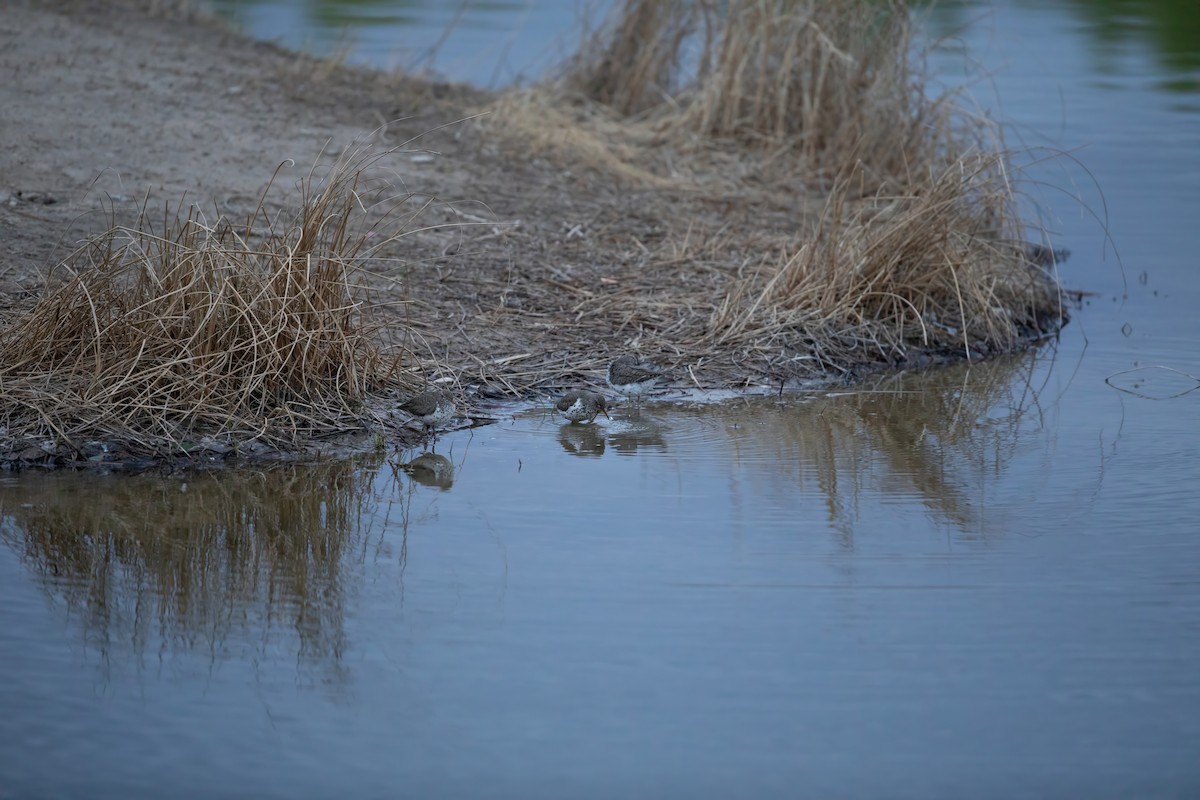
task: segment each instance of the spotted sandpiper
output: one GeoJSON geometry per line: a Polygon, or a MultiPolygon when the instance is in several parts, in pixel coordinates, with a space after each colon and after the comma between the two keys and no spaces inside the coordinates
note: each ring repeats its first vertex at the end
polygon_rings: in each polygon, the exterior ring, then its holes
{"type": "Polygon", "coordinates": [[[447,394],[440,390],[432,389],[420,393],[399,405],[400,409],[411,415],[422,423],[426,432],[436,432],[436,428],[452,419],[456,411],[454,402],[447,394]]]}
{"type": "Polygon", "coordinates": [[[606,398],[600,394],[586,390],[570,391],[562,397],[556,404],[557,410],[562,413],[565,418],[574,423],[585,421],[592,423],[598,414],[603,414],[608,418],[606,398]]]}
{"type": "Polygon", "coordinates": [[[660,379],[665,378],[662,368],[648,361],[643,361],[631,354],[625,354],[614,360],[609,366],[606,377],[608,385],[615,391],[636,400],[653,389],[660,379]]]}

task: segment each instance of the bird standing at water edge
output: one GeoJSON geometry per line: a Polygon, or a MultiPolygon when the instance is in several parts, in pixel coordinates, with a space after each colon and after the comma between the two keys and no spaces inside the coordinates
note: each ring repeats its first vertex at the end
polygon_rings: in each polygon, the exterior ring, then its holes
{"type": "Polygon", "coordinates": [[[651,362],[641,360],[632,354],[625,354],[614,360],[608,368],[606,379],[609,386],[615,391],[636,400],[653,389],[665,376],[661,367],[651,362]]]}
{"type": "Polygon", "coordinates": [[[590,423],[594,422],[597,415],[603,413],[606,418],[610,418],[607,412],[607,401],[605,397],[597,393],[585,390],[567,392],[556,404],[557,410],[562,413],[565,418],[574,423],[586,420],[590,423]]]}
{"type": "Polygon", "coordinates": [[[454,402],[445,392],[435,389],[431,389],[418,394],[399,405],[400,410],[404,411],[421,422],[426,432],[436,432],[437,427],[446,423],[454,417],[456,410],[454,402]]]}

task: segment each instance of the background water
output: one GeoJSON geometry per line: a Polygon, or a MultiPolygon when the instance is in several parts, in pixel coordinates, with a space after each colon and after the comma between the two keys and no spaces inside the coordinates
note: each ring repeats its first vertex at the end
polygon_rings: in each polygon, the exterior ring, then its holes
{"type": "Polygon", "coordinates": [[[294,0],[209,0],[205,5],[252,35],[316,54],[344,58],[349,62],[410,71],[433,70],[448,78],[490,88],[529,82],[566,60],[576,50],[583,31],[592,29],[609,3],[566,0],[320,0],[301,2],[294,0]]]}
{"type": "MultiPolygon", "coordinates": [[[[927,24],[943,41],[931,58],[946,86],[968,84],[980,107],[1009,124],[1031,209],[1074,254],[1061,268],[1064,283],[1093,293],[1053,348],[1020,357],[896,378],[834,396],[746,399],[718,406],[662,402],[593,426],[562,426],[541,408],[522,409],[496,425],[442,437],[438,460],[410,474],[393,466],[416,455],[262,473],[176,478],[0,474],[0,796],[513,797],[709,796],[1182,798],[1200,796],[1200,544],[1200,435],[1199,347],[1200,43],[1190,11],[1167,3],[940,5],[927,24]]],[[[556,4],[469,5],[465,20],[499,41],[519,27],[544,43],[565,24],[556,4]]],[[[422,47],[444,27],[412,3],[413,22],[378,24],[369,36],[396,44],[360,57],[422,47]]],[[[324,8],[395,9],[404,4],[295,4],[309,38],[323,37],[324,8]]],[[[451,35],[440,68],[456,62],[451,35]]]]}

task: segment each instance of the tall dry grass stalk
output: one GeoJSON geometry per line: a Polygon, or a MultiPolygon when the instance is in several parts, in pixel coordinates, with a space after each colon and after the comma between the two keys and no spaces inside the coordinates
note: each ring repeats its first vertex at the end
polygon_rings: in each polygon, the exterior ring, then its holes
{"type": "Polygon", "coordinates": [[[683,44],[694,34],[696,10],[691,3],[684,0],[628,0],[620,8],[609,27],[594,34],[578,55],[574,67],[567,75],[567,83],[587,97],[626,116],[637,114],[656,107],[669,99],[680,72],[683,44]]]}
{"type": "Polygon", "coordinates": [[[115,226],[84,244],[62,263],[45,296],[0,333],[0,427],[9,438],[49,439],[76,449],[88,440],[116,441],[126,450],[154,455],[176,452],[201,436],[217,437],[233,445],[256,439],[276,445],[362,428],[363,401],[371,390],[389,382],[394,365],[383,358],[375,332],[362,320],[362,296],[354,275],[375,246],[360,212],[389,198],[364,178],[363,170],[374,157],[356,149],[319,177],[314,170],[302,183],[300,209],[292,220],[273,219],[262,203],[238,225],[223,217],[209,221],[194,207],[169,208],[153,220],[145,206],[135,226],[115,226]]]}
{"type": "Polygon", "coordinates": [[[859,163],[866,166],[866,177],[880,184],[908,176],[953,148],[964,129],[955,124],[952,96],[932,99],[925,94],[925,75],[913,57],[914,27],[904,2],[800,0],[625,0],[612,22],[589,40],[568,74],[564,85],[625,115],[655,116],[664,127],[711,137],[738,140],[768,151],[784,151],[799,158],[807,175],[830,178],[859,163]]]}

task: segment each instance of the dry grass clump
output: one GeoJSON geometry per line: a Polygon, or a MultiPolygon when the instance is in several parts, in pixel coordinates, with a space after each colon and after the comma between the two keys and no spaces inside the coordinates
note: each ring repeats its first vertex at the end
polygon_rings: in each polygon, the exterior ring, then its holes
{"type": "Polygon", "coordinates": [[[834,188],[821,225],[812,237],[730,288],[711,317],[710,334],[718,344],[738,343],[768,349],[781,340],[794,347],[797,333],[827,367],[867,359],[896,364],[915,351],[956,352],[966,356],[1011,350],[1058,327],[1065,316],[1058,284],[1037,264],[1013,225],[1016,219],[1004,180],[1002,155],[976,154],[930,177],[920,191],[897,197],[879,196],[869,203],[847,201],[844,187],[834,188]]]}
{"type": "Polygon", "coordinates": [[[237,227],[224,217],[208,222],[196,208],[166,210],[157,224],[144,209],[133,227],[116,225],[79,248],[59,266],[60,278],[39,301],[0,332],[0,428],[6,441],[49,440],[79,452],[90,439],[110,442],[129,452],[159,456],[191,449],[202,437],[234,447],[251,440],[284,447],[302,439],[361,429],[365,397],[390,380],[393,365],[384,359],[374,330],[362,322],[362,300],[353,275],[369,252],[368,233],[357,221],[360,211],[382,200],[363,176],[364,156],[358,153],[340,160],[320,181],[311,173],[303,183],[300,210],[291,221],[272,219],[262,203],[237,227]]]}
{"type": "Polygon", "coordinates": [[[853,165],[863,165],[863,178],[878,186],[904,178],[953,149],[962,131],[955,125],[952,98],[930,99],[925,93],[925,77],[913,58],[914,28],[904,3],[818,0],[624,0],[614,22],[596,34],[578,56],[562,85],[625,115],[640,115],[676,136],[689,133],[747,144],[777,159],[784,155],[793,161],[790,172],[831,179],[853,165]]]}

